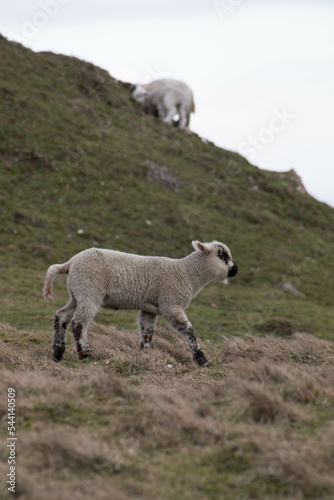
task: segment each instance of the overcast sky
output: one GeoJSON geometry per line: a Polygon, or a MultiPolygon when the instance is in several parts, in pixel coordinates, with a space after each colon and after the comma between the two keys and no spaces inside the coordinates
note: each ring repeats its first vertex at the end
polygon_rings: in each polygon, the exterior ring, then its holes
{"type": "Polygon", "coordinates": [[[191,86],[195,96],[196,112],[191,119],[191,129],[221,147],[239,152],[260,168],[283,171],[294,168],[301,177],[307,189],[313,196],[334,206],[334,0],[69,0],[10,0],[2,9],[0,19],[0,32],[12,40],[16,40],[36,51],[46,50],[75,56],[107,69],[112,76],[125,81],[144,82],[163,77],[171,77],[183,80],[191,86]]]}

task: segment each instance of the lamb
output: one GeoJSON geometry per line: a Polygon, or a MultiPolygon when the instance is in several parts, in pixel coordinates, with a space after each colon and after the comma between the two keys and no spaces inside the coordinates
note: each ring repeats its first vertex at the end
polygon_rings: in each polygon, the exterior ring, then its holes
{"type": "Polygon", "coordinates": [[[131,88],[132,97],[138,101],[143,103],[146,112],[156,115],[168,123],[172,123],[173,116],[179,111],[180,103],[173,104],[173,101],[179,101],[183,102],[184,111],[181,111],[186,114],[186,118],[182,117],[179,121],[178,125],[181,129],[189,125],[190,115],[191,112],[195,112],[195,108],[192,89],[190,89],[188,85],[181,81],[173,79],[159,79],[147,84],[142,84],[133,85],[131,88]],[[170,96],[166,98],[166,103],[161,105],[160,108],[154,103],[150,104],[150,96],[154,93],[153,101],[157,101],[160,95],[160,101],[163,99],[167,90],[170,96]],[[171,105],[165,110],[167,101],[171,102],[171,105]],[[158,90],[159,92],[155,94],[158,90]]]}
{"type": "Polygon", "coordinates": [[[90,354],[87,332],[88,327],[100,307],[116,310],[120,309],[139,310],[140,349],[147,351],[151,343],[158,316],[163,315],[174,330],[183,336],[190,348],[195,362],[200,366],[206,366],[208,362],[196,339],[192,325],[184,312],[191,301],[206,284],[216,279],[222,280],[236,275],[238,270],[229,249],[225,244],[215,241],[208,243],[193,241],[192,245],[195,251],[182,259],[173,259],[165,257],[142,256],[106,249],[93,248],[85,250],[75,255],[67,263],[51,265],[47,272],[43,290],[45,300],[50,301],[53,297],[53,282],[57,274],[68,274],[67,285],[70,296],[68,304],[56,312],[54,323],[53,350],[53,360],[58,363],[62,358],[66,345],[66,328],[70,322],[79,359],[87,358],[90,354]]]}

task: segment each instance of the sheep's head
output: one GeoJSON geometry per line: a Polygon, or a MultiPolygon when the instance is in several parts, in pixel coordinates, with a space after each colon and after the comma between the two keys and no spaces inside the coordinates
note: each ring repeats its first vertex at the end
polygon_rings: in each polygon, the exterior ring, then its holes
{"type": "Polygon", "coordinates": [[[208,243],[202,243],[198,241],[193,241],[192,243],[193,247],[196,251],[201,253],[205,258],[210,259],[210,263],[213,268],[217,278],[224,279],[228,277],[232,277],[236,275],[238,271],[238,268],[232,257],[231,253],[228,247],[224,244],[220,242],[215,241],[208,243]]]}
{"type": "Polygon", "coordinates": [[[132,86],[130,90],[131,92],[132,98],[139,102],[143,102],[147,96],[148,94],[147,90],[141,85],[134,85],[136,86],[132,86]]]}

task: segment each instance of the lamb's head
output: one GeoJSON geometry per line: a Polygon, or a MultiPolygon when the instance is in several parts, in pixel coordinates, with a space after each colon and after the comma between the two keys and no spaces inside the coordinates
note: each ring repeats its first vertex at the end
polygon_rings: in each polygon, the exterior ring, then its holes
{"type": "Polygon", "coordinates": [[[227,277],[232,277],[236,275],[238,271],[238,268],[232,257],[231,253],[228,247],[223,243],[216,241],[208,243],[202,243],[198,241],[193,241],[192,244],[195,250],[201,254],[207,261],[210,265],[210,268],[214,273],[218,279],[224,279],[227,277]]]}

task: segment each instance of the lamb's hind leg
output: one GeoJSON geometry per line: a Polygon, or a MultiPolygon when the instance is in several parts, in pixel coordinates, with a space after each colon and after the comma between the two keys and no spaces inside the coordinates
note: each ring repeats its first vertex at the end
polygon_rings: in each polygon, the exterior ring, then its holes
{"type": "Polygon", "coordinates": [[[67,326],[73,315],[75,311],[77,305],[74,297],[71,297],[69,303],[61,309],[57,311],[55,316],[54,323],[53,346],[53,361],[58,362],[61,360],[66,348],[66,332],[67,326]]]}
{"type": "Polygon", "coordinates": [[[182,129],[183,129],[189,125],[190,112],[188,114],[184,106],[180,106],[179,113],[180,118],[178,127],[182,129]]]}
{"type": "Polygon", "coordinates": [[[152,339],[154,333],[157,320],[157,315],[144,311],[140,311],[139,316],[140,341],[140,348],[146,351],[148,350],[151,343],[152,339]]]}
{"type": "Polygon", "coordinates": [[[81,360],[86,358],[91,355],[90,346],[88,342],[88,327],[94,318],[100,306],[93,304],[81,304],[80,306],[78,305],[77,309],[73,317],[71,324],[74,340],[76,347],[79,359],[81,360]]]}
{"type": "Polygon", "coordinates": [[[200,366],[206,366],[208,362],[198,343],[193,330],[192,325],[188,319],[183,309],[179,308],[174,308],[174,309],[167,311],[164,316],[172,327],[174,329],[180,334],[181,334],[188,344],[192,352],[194,361],[200,366]]]}

